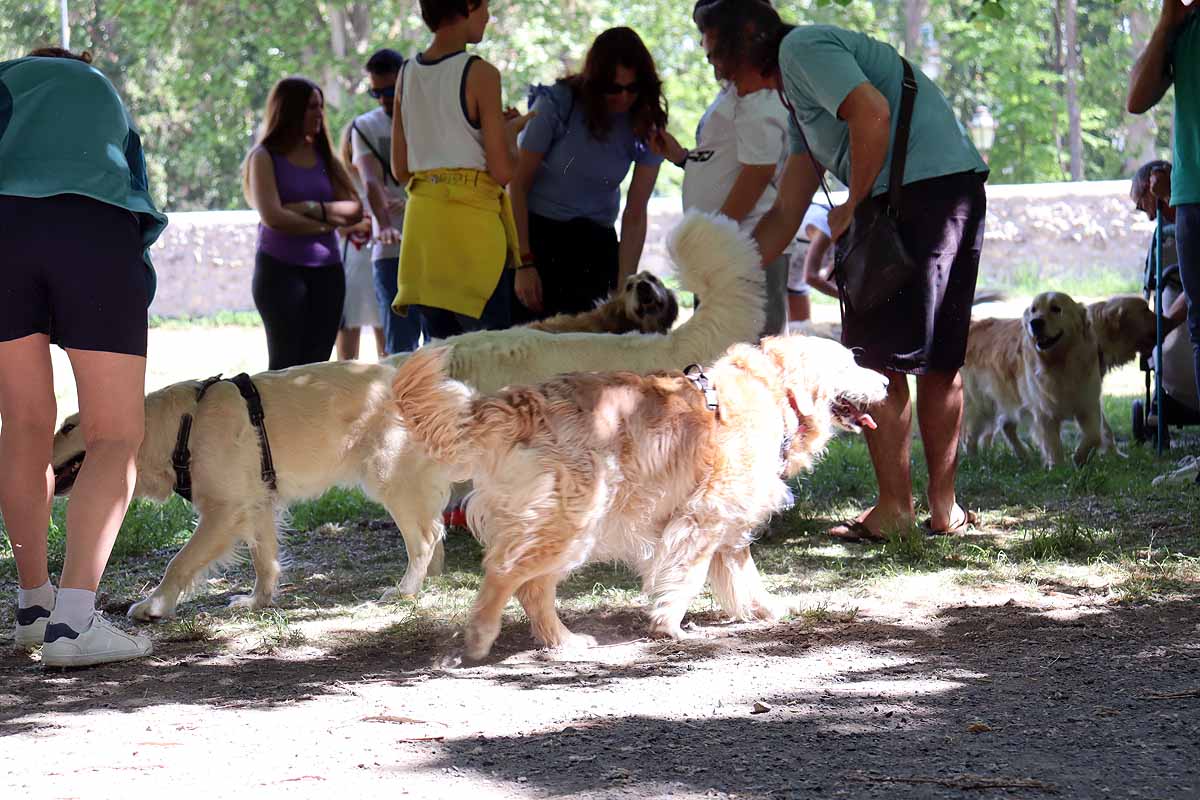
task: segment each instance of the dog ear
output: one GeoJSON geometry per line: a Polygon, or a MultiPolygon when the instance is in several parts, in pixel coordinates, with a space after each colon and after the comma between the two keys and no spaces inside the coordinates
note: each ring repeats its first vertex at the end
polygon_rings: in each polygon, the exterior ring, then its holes
{"type": "Polygon", "coordinates": [[[679,309],[678,302],[675,293],[668,288],[664,287],[667,297],[667,304],[663,313],[662,324],[661,328],[664,333],[669,332],[673,327],[678,317],[679,309]]]}

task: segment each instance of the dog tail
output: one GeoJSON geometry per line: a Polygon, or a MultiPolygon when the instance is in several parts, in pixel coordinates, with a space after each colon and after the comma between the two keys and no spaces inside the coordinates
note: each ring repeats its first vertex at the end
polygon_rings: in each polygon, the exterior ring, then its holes
{"type": "Polygon", "coordinates": [[[472,401],[475,394],[467,385],[449,378],[447,370],[451,347],[427,347],[415,351],[399,365],[393,383],[393,395],[400,414],[410,435],[424,446],[435,461],[463,466],[477,455],[478,443],[466,432],[472,421],[472,401]]]}

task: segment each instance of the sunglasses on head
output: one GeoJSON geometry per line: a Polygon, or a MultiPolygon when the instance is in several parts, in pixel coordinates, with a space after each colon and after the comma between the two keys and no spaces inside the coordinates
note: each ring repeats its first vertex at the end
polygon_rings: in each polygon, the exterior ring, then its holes
{"type": "Polygon", "coordinates": [[[395,94],[395,86],[390,86],[383,89],[379,89],[371,88],[367,90],[368,95],[374,99],[387,98],[393,98],[395,94]]]}
{"type": "Polygon", "coordinates": [[[603,90],[606,95],[617,95],[623,93],[627,93],[633,95],[639,94],[641,86],[637,81],[628,84],[624,84],[613,82],[607,85],[603,90]]]}

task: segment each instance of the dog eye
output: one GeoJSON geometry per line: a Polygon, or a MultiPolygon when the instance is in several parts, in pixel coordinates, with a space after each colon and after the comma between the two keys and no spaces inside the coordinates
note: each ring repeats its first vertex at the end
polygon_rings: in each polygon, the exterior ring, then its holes
{"type": "Polygon", "coordinates": [[[66,423],[60,428],[59,434],[64,436],[68,434],[75,429],[77,425],[73,423],[66,423]]]}
{"type": "Polygon", "coordinates": [[[1062,312],[1060,307],[1056,305],[1052,305],[1050,310],[1054,313],[1058,313],[1062,312]]]}

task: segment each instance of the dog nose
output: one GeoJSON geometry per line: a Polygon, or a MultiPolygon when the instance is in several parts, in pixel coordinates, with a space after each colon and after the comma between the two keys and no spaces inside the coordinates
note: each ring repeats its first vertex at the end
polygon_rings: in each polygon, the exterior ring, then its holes
{"type": "Polygon", "coordinates": [[[1045,321],[1040,318],[1034,318],[1030,320],[1030,328],[1033,333],[1040,336],[1043,332],[1045,327],[1045,321]]]}
{"type": "Polygon", "coordinates": [[[654,293],[652,288],[647,282],[639,282],[636,287],[636,294],[638,302],[643,304],[650,303],[654,298],[654,293]]]}

